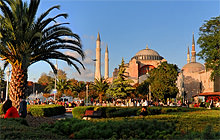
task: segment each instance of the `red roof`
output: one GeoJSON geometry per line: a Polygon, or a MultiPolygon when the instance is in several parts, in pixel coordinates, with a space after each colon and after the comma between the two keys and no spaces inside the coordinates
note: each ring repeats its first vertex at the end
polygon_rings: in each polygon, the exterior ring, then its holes
{"type": "Polygon", "coordinates": [[[220,92],[206,92],[204,93],[200,93],[199,96],[220,96],[220,92]]]}

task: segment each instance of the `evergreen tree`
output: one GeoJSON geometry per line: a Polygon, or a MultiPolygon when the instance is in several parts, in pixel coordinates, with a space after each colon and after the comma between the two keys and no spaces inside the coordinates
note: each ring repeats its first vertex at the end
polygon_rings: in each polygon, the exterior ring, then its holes
{"type": "Polygon", "coordinates": [[[200,32],[199,34],[200,36],[197,42],[202,50],[198,53],[198,56],[200,56],[200,59],[204,59],[205,61],[206,68],[213,70],[211,75],[211,79],[214,79],[215,76],[220,76],[220,16],[216,17],[214,17],[212,18],[200,27],[200,32]]]}
{"type": "Polygon", "coordinates": [[[131,85],[131,84],[133,81],[127,78],[126,73],[126,68],[124,63],[124,59],[122,59],[122,61],[120,65],[119,66],[119,70],[118,74],[117,79],[113,80],[113,83],[109,86],[111,87],[107,90],[107,94],[112,97],[117,98],[123,98],[127,97],[128,94],[134,91],[134,89],[131,85]]]}

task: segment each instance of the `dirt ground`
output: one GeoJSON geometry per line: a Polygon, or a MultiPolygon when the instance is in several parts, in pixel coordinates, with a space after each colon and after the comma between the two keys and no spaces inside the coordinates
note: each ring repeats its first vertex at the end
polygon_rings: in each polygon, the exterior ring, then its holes
{"type": "Polygon", "coordinates": [[[58,119],[50,117],[34,117],[30,115],[26,115],[28,116],[25,118],[29,126],[33,127],[37,127],[44,123],[51,124],[56,123],[54,122],[58,119]]]}

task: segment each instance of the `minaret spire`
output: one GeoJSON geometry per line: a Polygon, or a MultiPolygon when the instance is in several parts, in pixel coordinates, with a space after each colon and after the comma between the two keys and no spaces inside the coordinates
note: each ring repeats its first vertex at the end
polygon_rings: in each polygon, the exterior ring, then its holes
{"type": "Polygon", "coordinates": [[[188,46],[187,59],[187,63],[190,63],[190,55],[189,46],[188,46]]]}
{"type": "Polygon", "coordinates": [[[149,49],[148,44],[146,45],[146,49],[149,49]]]}
{"type": "Polygon", "coordinates": [[[97,40],[98,41],[102,41],[100,39],[100,35],[98,31],[97,40]]]}
{"type": "Polygon", "coordinates": [[[104,78],[107,79],[109,78],[109,60],[108,49],[108,45],[106,45],[105,58],[105,73],[104,78]]]}
{"type": "Polygon", "coordinates": [[[193,32],[192,43],[192,50],[191,55],[192,53],[191,62],[196,62],[196,57],[195,44],[194,38],[194,34],[193,32]]]}
{"type": "Polygon", "coordinates": [[[100,80],[101,78],[101,47],[100,49],[101,42],[99,32],[98,33],[96,43],[96,68],[95,75],[95,79],[100,80]]]}

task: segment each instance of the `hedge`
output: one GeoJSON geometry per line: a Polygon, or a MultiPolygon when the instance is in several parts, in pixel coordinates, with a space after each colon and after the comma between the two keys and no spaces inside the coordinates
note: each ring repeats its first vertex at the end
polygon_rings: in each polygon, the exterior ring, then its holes
{"type": "MultiPolygon", "coordinates": [[[[121,117],[139,116],[141,112],[141,107],[113,107],[91,106],[79,106],[81,107],[76,107],[72,109],[73,118],[76,118],[81,119],[83,114],[84,114],[86,110],[88,110],[101,111],[103,119],[104,118],[121,117]]],[[[206,110],[203,108],[193,108],[175,107],[147,107],[147,111],[146,115],[151,115],[164,114],[174,112],[188,112],[200,110],[206,110]]]]}
{"type": "Polygon", "coordinates": [[[94,110],[95,107],[91,106],[78,106],[80,107],[76,107],[72,109],[72,114],[74,119],[75,118],[81,119],[82,118],[82,114],[85,114],[85,111],[88,110],[94,110]]]}
{"type": "Polygon", "coordinates": [[[31,116],[40,117],[48,117],[58,115],[64,114],[65,112],[66,111],[64,106],[58,105],[32,105],[28,106],[28,110],[27,108],[29,114],[33,115],[31,116]]]}

